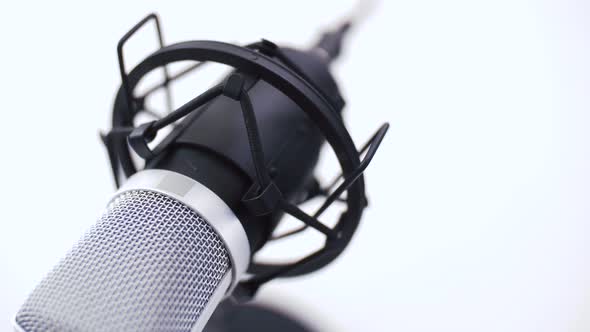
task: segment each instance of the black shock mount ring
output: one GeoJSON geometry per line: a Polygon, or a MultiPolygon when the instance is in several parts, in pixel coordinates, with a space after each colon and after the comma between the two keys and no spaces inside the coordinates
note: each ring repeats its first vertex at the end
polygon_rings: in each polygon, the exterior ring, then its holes
{"type": "Polygon", "coordinates": [[[248,134],[252,159],[256,169],[256,181],[244,196],[243,203],[252,206],[253,213],[266,214],[278,209],[302,221],[305,225],[301,230],[307,227],[315,228],[326,236],[324,247],[296,262],[281,264],[269,264],[252,262],[249,270],[252,274],[251,278],[242,282],[236,290],[238,296],[251,297],[262,284],[277,277],[291,277],[315,271],[330,263],[343,252],[355,232],[367,203],[364,184],[363,173],[375,154],[389,127],[387,123],[381,126],[359,153],[367,151],[362,161],[354,143],[332,103],[295,69],[277,60],[280,56],[273,57],[276,47],[266,40],[243,47],[215,41],[190,41],[164,46],[158,16],[150,14],[129,31],[119,42],[118,51],[122,84],[116,96],[113,110],[112,131],[102,136],[108,151],[115,180],[118,187],[121,172],[128,178],[137,171],[131,156],[130,147],[144,159],[149,159],[161,152],[162,146],[152,150],[146,144],[155,137],[158,130],[185,116],[218,95],[223,94],[240,101],[248,134]],[[167,64],[187,60],[225,64],[241,72],[254,75],[270,84],[295,102],[315,123],[336,155],[342,171],[340,177],[344,180],[334,191],[320,190],[311,195],[325,194],[326,199],[314,215],[307,214],[294,204],[285,200],[270,178],[261,157],[262,149],[255,116],[246,91],[242,88],[239,75],[233,74],[222,84],[213,88],[162,118],[139,126],[135,128],[132,121],[142,108],[145,97],[137,98],[133,96],[134,88],[145,75],[159,68],[164,68],[165,80],[162,86],[166,88],[172,79],[166,69],[167,64]],[[136,31],[150,20],[155,21],[161,47],[142,61],[128,73],[124,67],[123,45],[136,31]],[[332,229],[326,226],[317,219],[335,201],[346,202],[346,210],[332,229]],[[346,190],[346,198],[340,198],[346,190]]]}

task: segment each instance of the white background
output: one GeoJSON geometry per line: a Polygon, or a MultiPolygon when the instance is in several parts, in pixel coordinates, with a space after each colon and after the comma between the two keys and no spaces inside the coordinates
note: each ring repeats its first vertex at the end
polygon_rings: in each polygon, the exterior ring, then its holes
{"type": "MultiPolygon", "coordinates": [[[[521,0],[470,1],[402,0],[380,2],[373,16],[349,38],[345,56],[334,69],[348,102],[345,115],[354,139],[360,144],[384,120],[391,122],[390,132],[366,176],[371,205],[352,244],[338,261],[320,272],[295,280],[274,282],[262,291],[260,299],[281,304],[320,321],[329,331],[496,331],[533,332],[588,331],[590,327],[590,131],[590,26],[588,1],[562,0],[531,1],[521,0]]],[[[113,191],[110,171],[97,132],[108,127],[113,95],[119,83],[115,46],[121,35],[150,10],[161,13],[167,42],[191,39],[215,39],[245,43],[262,37],[295,45],[308,45],[319,28],[328,26],[354,7],[353,1],[153,1],[1,2],[0,7],[0,92],[1,119],[0,208],[0,330],[8,330],[10,320],[33,287],[93,222],[113,191]]],[[[146,36],[145,51],[153,44],[146,36]]]]}

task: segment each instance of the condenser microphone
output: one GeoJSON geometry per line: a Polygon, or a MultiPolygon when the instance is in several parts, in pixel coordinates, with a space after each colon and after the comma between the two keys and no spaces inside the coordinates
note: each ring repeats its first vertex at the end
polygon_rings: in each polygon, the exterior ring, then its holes
{"type": "Polygon", "coordinates": [[[118,189],[97,222],[32,292],[15,317],[17,331],[201,331],[219,303],[226,298],[239,302],[249,300],[263,284],[277,277],[291,277],[315,271],[334,260],[346,247],[355,231],[367,202],[364,191],[363,173],[372,159],[388,128],[385,123],[359,152],[352,141],[340,114],[345,102],[329,70],[329,64],[340,52],[341,42],[350,22],[326,34],[311,49],[302,50],[280,47],[266,40],[243,47],[214,41],[192,41],[163,46],[158,17],[151,13],[120,40],[118,48],[122,84],[115,98],[112,130],[103,136],[118,189]],[[134,126],[135,117],[146,110],[145,96],[136,96],[135,87],[150,71],[165,68],[166,79],[158,88],[169,88],[169,83],[206,62],[218,62],[235,68],[222,82],[157,120],[134,126]],[[324,246],[297,261],[270,264],[253,260],[253,255],[267,243],[301,232],[310,227],[326,236],[324,246]],[[123,45],[136,31],[148,21],[155,21],[161,46],[128,73],[124,62],[123,45]],[[325,141],[335,152],[343,173],[325,187],[314,173],[320,150],[325,141]],[[343,203],[347,209],[330,228],[318,219],[333,203],[343,203]],[[303,227],[278,235],[274,232],[285,213],[303,222],[303,227]],[[168,73],[166,64],[188,60],[200,62],[174,77],[168,73]],[[318,197],[326,198],[314,214],[305,213],[298,205],[318,197]],[[159,131],[167,127],[173,127],[170,133],[156,145],[152,143],[159,131]],[[132,155],[145,159],[145,166],[139,170],[132,155]]]}

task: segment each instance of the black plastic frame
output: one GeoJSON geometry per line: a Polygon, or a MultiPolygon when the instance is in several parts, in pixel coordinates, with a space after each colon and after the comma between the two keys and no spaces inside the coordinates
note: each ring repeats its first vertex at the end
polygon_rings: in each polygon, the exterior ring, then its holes
{"type": "MultiPolygon", "coordinates": [[[[248,136],[252,159],[256,170],[256,181],[244,196],[243,203],[252,206],[253,215],[270,213],[278,209],[302,221],[306,227],[313,228],[327,236],[324,247],[297,262],[281,264],[266,264],[251,262],[250,271],[254,274],[250,279],[241,283],[237,292],[248,296],[253,295],[260,285],[276,277],[294,276],[312,272],[330,263],[345,249],[356,229],[367,201],[365,195],[363,173],[373,158],[389,127],[386,123],[380,128],[363,149],[368,151],[362,162],[353,142],[340,117],[330,102],[293,68],[272,58],[273,44],[267,41],[244,47],[213,41],[193,41],[164,46],[158,17],[151,13],[124,35],[117,47],[122,83],[116,98],[113,113],[113,130],[102,137],[108,150],[115,179],[118,186],[120,169],[127,177],[137,172],[130,156],[129,145],[143,158],[150,159],[160,153],[166,146],[158,146],[154,151],[147,146],[160,129],[175,122],[221,94],[225,95],[240,101],[248,136]],[[343,182],[332,193],[322,192],[328,197],[312,217],[297,206],[285,200],[273,183],[263,162],[263,150],[256,123],[256,117],[247,93],[242,87],[241,76],[232,74],[223,85],[216,86],[160,119],[134,128],[133,119],[139,110],[133,91],[138,82],[149,72],[173,62],[186,60],[223,63],[243,72],[256,75],[282,92],[300,106],[316,124],[334,151],[342,169],[343,182]],[[150,55],[128,73],[124,64],[123,47],[132,35],[151,19],[155,21],[161,48],[150,55]],[[344,201],[348,207],[332,229],[319,222],[318,217],[336,201],[344,201]],[[340,198],[346,190],[346,198],[340,198]]],[[[161,86],[168,88],[171,78],[165,68],[165,81],[161,86]]]]}

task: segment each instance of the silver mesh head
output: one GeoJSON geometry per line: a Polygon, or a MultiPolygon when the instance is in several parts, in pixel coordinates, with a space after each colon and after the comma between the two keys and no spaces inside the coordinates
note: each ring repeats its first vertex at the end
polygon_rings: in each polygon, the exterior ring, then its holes
{"type": "Polygon", "coordinates": [[[190,331],[224,276],[230,272],[230,260],[226,248],[218,235],[205,220],[184,204],[159,193],[140,190],[121,193],[109,206],[98,222],[36,288],[16,316],[16,323],[26,331],[190,331]]]}

